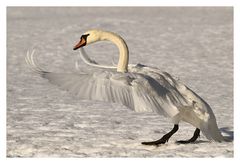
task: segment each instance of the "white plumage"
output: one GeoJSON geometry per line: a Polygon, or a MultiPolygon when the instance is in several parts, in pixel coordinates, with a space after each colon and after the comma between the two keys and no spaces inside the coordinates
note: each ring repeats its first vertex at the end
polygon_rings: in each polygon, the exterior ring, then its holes
{"type": "Polygon", "coordinates": [[[49,81],[65,90],[67,90],[82,99],[97,100],[109,102],[114,102],[122,104],[137,112],[155,112],[171,118],[173,123],[177,124],[182,120],[191,124],[202,131],[205,136],[210,140],[223,141],[224,139],[217,126],[214,114],[209,105],[199,96],[179,81],[174,79],[171,75],[166,72],[161,72],[159,69],[145,66],[140,64],[134,65],[128,65],[128,49],[126,44],[122,38],[114,33],[98,30],[92,30],[85,33],[82,37],[80,42],[75,47],[75,49],[102,40],[110,40],[118,46],[120,54],[120,59],[117,67],[100,65],[88,57],[85,51],[81,48],[81,56],[84,62],[91,66],[100,67],[96,72],[88,73],[54,73],[45,71],[37,65],[33,57],[33,53],[26,56],[26,61],[31,68],[49,81]]]}

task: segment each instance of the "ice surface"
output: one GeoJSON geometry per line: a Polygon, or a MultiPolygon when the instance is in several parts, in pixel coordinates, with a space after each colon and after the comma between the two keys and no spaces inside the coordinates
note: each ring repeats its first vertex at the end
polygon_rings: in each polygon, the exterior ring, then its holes
{"type": "MultiPolygon", "coordinates": [[[[141,145],[141,141],[149,141],[157,139],[174,127],[168,119],[153,113],[135,113],[121,105],[94,101],[78,100],[66,92],[59,89],[31,72],[25,63],[24,58],[28,49],[36,48],[36,54],[40,64],[48,70],[58,72],[73,72],[78,52],[72,50],[73,46],[77,43],[82,33],[93,28],[99,28],[119,33],[126,41],[130,50],[130,63],[142,63],[149,66],[157,67],[180,78],[183,82],[206,100],[212,107],[223,135],[233,137],[233,8],[162,8],[158,7],[144,8],[139,7],[99,8],[88,8],[84,7],[76,8],[33,8],[29,7],[25,8],[8,7],[7,12],[7,157],[14,157],[233,157],[233,142],[221,143],[211,143],[202,134],[197,144],[181,145],[175,144],[176,140],[191,138],[194,128],[192,126],[181,122],[179,131],[171,138],[167,144],[158,147],[141,145]]],[[[87,47],[86,50],[98,63],[111,64],[112,57],[117,62],[118,54],[116,47],[108,43],[100,43],[87,47]]],[[[92,70],[82,63],[79,68],[92,70]]]]}

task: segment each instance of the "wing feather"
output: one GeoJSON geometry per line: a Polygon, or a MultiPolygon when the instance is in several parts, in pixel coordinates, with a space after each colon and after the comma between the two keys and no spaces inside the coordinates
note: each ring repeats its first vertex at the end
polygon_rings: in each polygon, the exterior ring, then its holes
{"type": "MultiPolygon", "coordinates": [[[[128,84],[120,81],[116,82],[116,81],[111,79],[110,76],[114,76],[109,72],[105,72],[98,75],[96,74],[98,73],[90,74],[68,73],[56,73],[46,72],[48,73],[43,73],[42,76],[43,77],[49,80],[51,84],[57,85],[61,88],[68,91],[73,94],[82,99],[96,100],[103,101],[120,103],[124,105],[125,105],[131,109],[134,109],[134,103],[133,99],[131,86],[128,84]]],[[[125,80],[126,79],[130,78],[127,76],[125,76],[125,80]]]]}

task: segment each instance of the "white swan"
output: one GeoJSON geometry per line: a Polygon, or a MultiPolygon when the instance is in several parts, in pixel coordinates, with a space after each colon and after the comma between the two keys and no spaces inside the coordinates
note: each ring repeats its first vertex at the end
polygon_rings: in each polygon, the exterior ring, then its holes
{"type": "Polygon", "coordinates": [[[95,72],[89,73],[54,73],[45,71],[39,67],[33,58],[33,53],[26,56],[26,61],[31,68],[33,70],[38,73],[43,77],[47,79],[52,83],[57,85],[83,99],[97,100],[110,102],[114,102],[122,104],[137,112],[155,112],[170,117],[174,125],[173,129],[158,140],[150,142],[142,142],[142,144],[149,145],[165,144],[169,139],[178,129],[178,125],[181,120],[192,124],[196,129],[192,138],[185,141],[177,141],[180,143],[190,143],[196,141],[201,131],[208,139],[220,142],[225,140],[224,139],[217,126],[216,120],[213,112],[209,105],[199,96],[190,89],[166,72],[163,72],[156,68],[148,67],[140,64],[134,65],[128,65],[129,57],[129,53],[128,48],[125,42],[121,37],[114,33],[100,30],[90,30],[82,35],[79,43],[74,48],[74,50],[81,48],[82,56],[81,56],[85,63],[89,65],[102,68],[95,72]],[[88,57],[81,47],[86,46],[95,42],[105,40],[110,41],[118,47],[119,51],[119,59],[117,67],[100,65],[88,57]]]}

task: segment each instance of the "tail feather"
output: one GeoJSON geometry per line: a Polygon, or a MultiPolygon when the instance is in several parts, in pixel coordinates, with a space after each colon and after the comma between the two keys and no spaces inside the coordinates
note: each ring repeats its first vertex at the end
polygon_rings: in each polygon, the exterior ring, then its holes
{"type": "Polygon", "coordinates": [[[217,119],[210,119],[206,124],[206,122],[201,124],[200,127],[200,129],[202,132],[206,137],[208,139],[212,141],[223,142],[221,141],[226,141],[226,140],[222,135],[217,125],[216,120],[217,119]]]}

